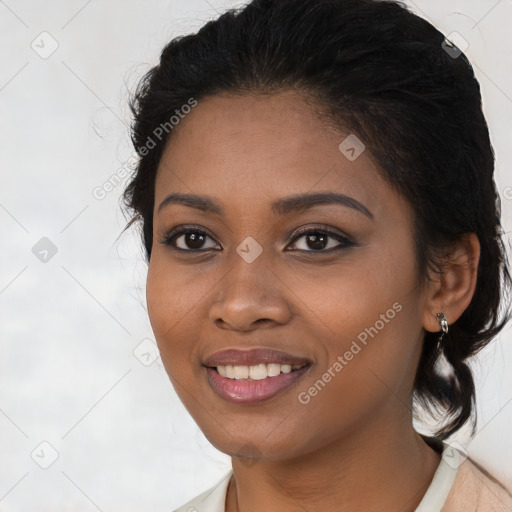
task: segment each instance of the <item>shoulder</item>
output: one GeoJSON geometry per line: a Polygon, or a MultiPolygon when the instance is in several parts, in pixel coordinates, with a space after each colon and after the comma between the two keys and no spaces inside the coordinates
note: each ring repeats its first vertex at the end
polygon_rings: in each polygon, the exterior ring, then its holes
{"type": "Polygon", "coordinates": [[[189,501],[176,509],[172,512],[225,512],[225,503],[226,495],[232,471],[231,469],[214,486],[206,490],[189,501]]]}
{"type": "Polygon", "coordinates": [[[482,467],[474,461],[468,458],[459,467],[451,490],[443,507],[442,512],[512,512],[512,494],[500,483],[482,467]]]}

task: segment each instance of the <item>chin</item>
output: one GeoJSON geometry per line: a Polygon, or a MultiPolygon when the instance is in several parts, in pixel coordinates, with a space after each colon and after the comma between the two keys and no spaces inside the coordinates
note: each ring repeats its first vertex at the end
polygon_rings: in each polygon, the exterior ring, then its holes
{"type": "Polygon", "coordinates": [[[223,430],[216,429],[210,432],[203,430],[204,435],[215,448],[233,458],[240,459],[243,463],[252,464],[259,461],[266,461],[285,460],[299,456],[309,451],[299,443],[295,436],[290,436],[290,430],[282,434],[273,433],[271,428],[266,432],[261,431],[253,432],[249,429],[245,429],[243,434],[237,435],[235,434],[231,435],[223,430]]]}

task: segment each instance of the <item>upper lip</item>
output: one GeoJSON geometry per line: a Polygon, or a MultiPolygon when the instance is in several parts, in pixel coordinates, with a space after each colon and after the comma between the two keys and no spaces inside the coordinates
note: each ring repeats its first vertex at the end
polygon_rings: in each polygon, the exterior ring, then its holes
{"type": "Polygon", "coordinates": [[[267,348],[241,349],[232,348],[219,351],[205,358],[203,364],[208,367],[212,367],[230,365],[251,366],[259,364],[265,364],[272,363],[295,366],[300,365],[311,364],[310,360],[304,357],[296,356],[288,353],[267,348]]]}

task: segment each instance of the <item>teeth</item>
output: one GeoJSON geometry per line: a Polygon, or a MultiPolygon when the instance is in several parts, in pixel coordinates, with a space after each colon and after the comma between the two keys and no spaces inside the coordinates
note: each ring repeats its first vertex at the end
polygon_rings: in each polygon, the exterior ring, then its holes
{"type": "Polygon", "coordinates": [[[247,379],[249,376],[249,367],[247,366],[233,366],[234,372],[234,378],[237,379],[247,379]]]}
{"type": "Polygon", "coordinates": [[[281,372],[281,365],[279,364],[267,364],[267,376],[271,377],[279,375],[281,372]]]}
{"type": "Polygon", "coordinates": [[[244,368],[248,368],[248,377],[252,379],[253,380],[261,380],[267,378],[267,369],[266,364],[261,364],[257,365],[248,367],[244,367],[244,368]]]}
{"type": "Polygon", "coordinates": [[[281,373],[289,373],[293,370],[300,369],[303,365],[284,365],[273,363],[268,364],[260,364],[251,366],[233,365],[217,366],[216,369],[221,376],[233,379],[237,379],[262,380],[268,377],[273,377],[278,375],[281,373]]]}

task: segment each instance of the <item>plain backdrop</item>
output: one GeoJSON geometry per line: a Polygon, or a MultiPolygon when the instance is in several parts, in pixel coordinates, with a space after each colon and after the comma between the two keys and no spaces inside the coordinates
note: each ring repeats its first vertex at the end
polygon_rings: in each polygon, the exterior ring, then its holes
{"type": "MultiPolygon", "coordinates": [[[[72,510],[78,512],[169,511],[216,483],[230,468],[230,459],[210,445],[177,398],[159,359],[145,306],[145,265],[137,232],[133,230],[119,237],[126,221],[118,205],[122,182],[99,199],[92,192],[120,170],[133,153],[129,140],[127,98],[140,76],[156,63],[163,44],[177,35],[194,31],[225,9],[243,4],[219,0],[98,0],[48,1],[0,0],[0,152],[1,156],[0,209],[1,241],[0,288],[0,510],[4,512],[72,510]]],[[[483,90],[484,108],[497,158],[496,178],[503,201],[505,230],[509,230],[512,210],[511,137],[512,95],[510,21],[512,14],[511,0],[416,0],[407,4],[447,35],[457,31],[468,43],[467,52],[483,90]]],[[[477,437],[469,443],[465,429],[454,438],[472,457],[512,488],[512,371],[511,333],[509,328],[474,361],[479,416],[477,437]]]]}

